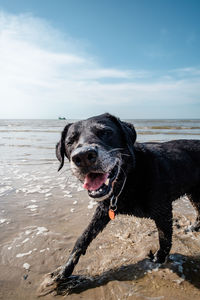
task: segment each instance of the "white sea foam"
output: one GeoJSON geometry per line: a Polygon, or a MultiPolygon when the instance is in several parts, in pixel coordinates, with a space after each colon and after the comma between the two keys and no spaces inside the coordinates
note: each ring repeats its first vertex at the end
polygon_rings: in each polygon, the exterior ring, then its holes
{"type": "Polygon", "coordinates": [[[65,184],[61,184],[59,185],[61,189],[64,189],[65,188],[65,184]]]}
{"type": "Polygon", "coordinates": [[[9,177],[3,177],[2,179],[7,181],[8,180],[12,179],[9,177]]]}
{"type": "Polygon", "coordinates": [[[41,189],[43,190],[39,190],[39,193],[45,194],[50,192],[52,190],[50,189],[41,189]]]}
{"type": "Polygon", "coordinates": [[[26,263],[24,263],[23,266],[24,269],[29,270],[30,268],[30,264],[26,263]]]}
{"type": "Polygon", "coordinates": [[[64,192],[65,194],[69,194],[72,193],[68,190],[65,190],[64,192]]]}
{"type": "Polygon", "coordinates": [[[0,196],[4,195],[5,193],[13,189],[11,186],[3,186],[5,187],[1,187],[0,190],[0,196]]]}
{"type": "Polygon", "coordinates": [[[0,224],[2,224],[6,222],[8,220],[6,219],[0,219],[0,224]]]}
{"type": "Polygon", "coordinates": [[[30,240],[31,239],[27,238],[21,242],[23,243],[21,244],[23,244],[30,240]]]}
{"type": "Polygon", "coordinates": [[[83,187],[79,186],[77,189],[78,192],[83,191],[85,189],[83,187]]]}
{"type": "Polygon", "coordinates": [[[37,232],[38,230],[37,235],[42,234],[43,234],[49,231],[47,228],[43,227],[37,227],[37,232]]]}
{"type": "Polygon", "coordinates": [[[29,173],[22,173],[22,176],[25,177],[29,176],[29,173]]]}
{"type": "Polygon", "coordinates": [[[71,188],[77,188],[77,184],[76,183],[72,183],[68,186],[71,188]]]}
{"type": "Polygon", "coordinates": [[[45,194],[45,197],[49,197],[52,196],[52,193],[49,193],[45,194]]]}
{"type": "Polygon", "coordinates": [[[29,209],[35,209],[39,206],[37,205],[33,204],[35,205],[30,205],[25,208],[29,209]]]}
{"type": "Polygon", "coordinates": [[[88,207],[88,209],[92,209],[97,203],[95,201],[91,200],[90,201],[88,207]]]}
{"type": "Polygon", "coordinates": [[[30,230],[26,230],[25,233],[25,235],[28,235],[32,233],[34,231],[30,230]]]}
{"type": "Polygon", "coordinates": [[[46,249],[42,249],[41,248],[40,253],[42,253],[46,251],[46,249]]]}
{"type": "Polygon", "coordinates": [[[30,252],[24,253],[20,253],[15,256],[18,258],[20,258],[24,256],[30,255],[32,252],[32,250],[28,251],[30,252]]]}
{"type": "Polygon", "coordinates": [[[64,195],[64,197],[72,198],[73,196],[71,194],[68,194],[64,195]]]}

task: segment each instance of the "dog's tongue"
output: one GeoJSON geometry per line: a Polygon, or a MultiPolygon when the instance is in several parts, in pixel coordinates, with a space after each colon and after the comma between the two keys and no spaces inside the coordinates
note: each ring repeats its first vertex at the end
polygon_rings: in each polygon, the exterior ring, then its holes
{"type": "Polygon", "coordinates": [[[108,176],[108,173],[103,174],[101,173],[91,173],[87,174],[84,181],[83,188],[84,188],[91,191],[99,189],[103,183],[105,183],[106,180],[108,176]]]}

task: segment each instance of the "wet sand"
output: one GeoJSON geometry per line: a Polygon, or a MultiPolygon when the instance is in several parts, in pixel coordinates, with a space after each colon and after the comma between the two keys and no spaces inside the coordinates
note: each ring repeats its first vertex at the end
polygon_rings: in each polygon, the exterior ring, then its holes
{"type": "MultiPolygon", "coordinates": [[[[39,170],[37,166],[13,165],[8,168],[5,164],[1,169],[3,183],[0,188],[0,299],[26,300],[38,299],[37,290],[45,274],[54,270],[65,262],[74,243],[89,222],[95,209],[96,203],[88,199],[86,192],[66,168],[60,173],[56,173],[57,161],[39,170]]],[[[158,249],[158,236],[154,223],[149,220],[126,216],[118,216],[108,224],[107,228],[94,240],[88,249],[85,256],[82,256],[73,273],[76,277],[59,291],[60,295],[56,299],[100,299],[108,300],[113,299],[136,299],[159,300],[164,299],[169,300],[200,299],[200,233],[184,233],[185,229],[195,220],[195,212],[185,196],[174,204],[174,224],[173,245],[168,262],[161,266],[151,263],[147,258],[149,251],[158,249]]],[[[44,297],[44,299],[55,299],[55,292],[44,297]]]]}

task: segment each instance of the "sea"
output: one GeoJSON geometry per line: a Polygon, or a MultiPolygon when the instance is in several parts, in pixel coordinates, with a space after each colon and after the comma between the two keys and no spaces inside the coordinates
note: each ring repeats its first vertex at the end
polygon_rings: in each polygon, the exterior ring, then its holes
{"type": "MultiPolygon", "coordinates": [[[[55,154],[55,144],[60,140],[60,134],[66,123],[75,120],[0,120],[0,165],[5,164],[9,164],[34,165],[41,166],[55,162],[56,159],[55,154]]],[[[141,142],[154,141],[158,141],[162,142],[177,139],[200,139],[200,119],[190,120],[178,120],[173,119],[169,120],[125,120],[135,125],[137,133],[137,141],[141,142]]]]}

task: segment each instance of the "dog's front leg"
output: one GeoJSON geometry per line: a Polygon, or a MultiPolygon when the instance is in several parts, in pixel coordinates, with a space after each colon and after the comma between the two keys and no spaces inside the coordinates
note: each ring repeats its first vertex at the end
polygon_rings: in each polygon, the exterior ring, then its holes
{"type": "Polygon", "coordinates": [[[65,278],[69,277],[72,273],[76,264],[78,263],[79,259],[82,254],[84,255],[87,249],[87,248],[92,241],[105,227],[108,223],[110,219],[108,215],[108,207],[104,203],[100,203],[96,210],[94,215],[90,223],[86,229],[76,242],[72,251],[66,263],[62,268],[59,275],[59,279],[65,278]]]}

